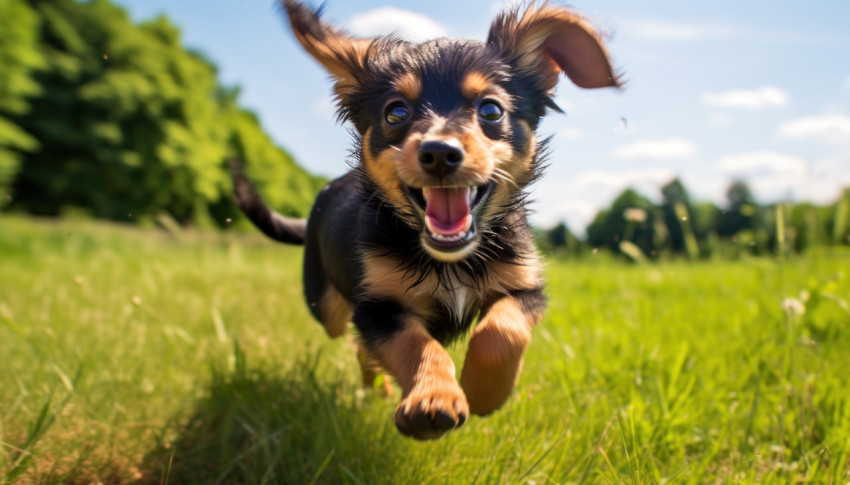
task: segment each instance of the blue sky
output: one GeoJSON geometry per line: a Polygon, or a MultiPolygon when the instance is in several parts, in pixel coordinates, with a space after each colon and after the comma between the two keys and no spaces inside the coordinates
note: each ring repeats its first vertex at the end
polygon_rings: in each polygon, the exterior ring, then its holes
{"type": "MultiPolygon", "coordinates": [[[[687,2],[671,0],[576,0],[569,5],[594,19],[610,36],[608,46],[616,67],[624,72],[628,83],[625,89],[580,90],[562,79],[556,100],[568,114],[550,114],[539,133],[554,136],[553,154],[547,174],[535,188],[534,222],[545,226],[563,220],[580,233],[598,208],[605,207],[624,187],[633,186],[656,200],[660,185],[679,175],[696,199],[723,203],[726,185],[734,178],[747,179],[760,202],[812,200],[823,203],[835,201],[842,186],[850,186],[850,1],[737,1],[687,2]]],[[[219,67],[223,82],[243,86],[242,104],[258,113],[269,134],[310,171],[331,176],[343,174],[350,141],[345,128],[336,124],[327,75],[297,45],[270,0],[119,0],[138,21],[164,12],[184,31],[184,44],[205,52],[219,67]]],[[[325,8],[325,18],[361,36],[396,31],[414,38],[446,35],[484,39],[493,15],[509,2],[480,0],[384,1],[329,0],[325,8]]]]}

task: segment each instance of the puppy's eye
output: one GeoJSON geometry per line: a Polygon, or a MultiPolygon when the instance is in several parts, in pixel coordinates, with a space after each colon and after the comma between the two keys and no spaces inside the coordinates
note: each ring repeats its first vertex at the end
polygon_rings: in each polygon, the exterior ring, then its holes
{"type": "Polygon", "coordinates": [[[396,102],[391,104],[386,108],[385,117],[386,122],[391,125],[396,125],[406,121],[410,114],[409,110],[405,104],[401,102],[396,102]]]}
{"type": "Polygon", "coordinates": [[[498,121],[502,118],[503,114],[503,108],[496,103],[492,101],[486,101],[480,105],[478,112],[479,116],[484,120],[493,122],[498,121]]]}

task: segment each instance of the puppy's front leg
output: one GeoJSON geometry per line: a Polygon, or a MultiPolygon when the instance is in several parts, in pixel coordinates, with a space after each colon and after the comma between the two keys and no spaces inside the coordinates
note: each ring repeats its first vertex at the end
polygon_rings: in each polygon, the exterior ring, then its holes
{"type": "Polygon", "coordinates": [[[540,290],[514,292],[496,301],[489,307],[478,326],[472,332],[461,378],[461,385],[467,397],[471,412],[480,415],[486,415],[498,409],[505,401],[515,385],[520,373],[525,349],[531,339],[531,330],[540,320],[545,302],[545,298],[540,290]]]}
{"type": "MultiPolygon", "coordinates": [[[[394,377],[402,389],[403,398],[396,410],[394,420],[397,427],[403,434],[419,439],[434,439],[464,423],[470,413],[466,398],[455,377],[455,367],[450,357],[442,345],[429,335],[421,321],[417,317],[409,315],[399,315],[390,334],[366,339],[366,344],[374,357],[381,363],[382,367],[394,377]]],[[[358,316],[362,316],[362,312],[355,312],[355,324],[358,316]]]]}

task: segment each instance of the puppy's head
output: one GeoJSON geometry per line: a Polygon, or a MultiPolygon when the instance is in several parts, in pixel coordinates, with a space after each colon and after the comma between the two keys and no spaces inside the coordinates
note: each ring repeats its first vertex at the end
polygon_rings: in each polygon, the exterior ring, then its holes
{"type": "Polygon", "coordinates": [[[436,261],[459,262],[477,251],[483,235],[523,202],[524,190],[538,172],[541,147],[534,133],[547,108],[558,109],[551,99],[561,73],[582,88],[619,86],[601,39],[585,19],[565,7],[531,4],[502,13],[493,22],[486,43],[456,39],[438,39],[415,45],[393,36],[364,39],[352,37],[321,21],[317,13],[295,0],[283,0],[297,40],[332,75],[340,119],[352,122],[358,136],[360,169],[375,186],[379,196],[393,206],[398,216],[420,233],[420,244],[436,261]]]}

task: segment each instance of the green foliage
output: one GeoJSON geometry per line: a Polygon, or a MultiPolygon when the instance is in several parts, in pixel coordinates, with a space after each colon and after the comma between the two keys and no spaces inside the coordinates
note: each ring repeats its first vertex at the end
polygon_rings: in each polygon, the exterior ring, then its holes
{"type": "Polygon", "coordinates": [[[39,149],[30,146],[14,184],[12,207],[39,214],[60,214],[68,206],[86,209],[96,216],[118,220],[149,220],[164,211],[181,223],[211,222],[222,226],[237,213],[230,199],[231,183],[225,162],[232,156],[241,156],[250,174],[256,177],[273,207],[290,214],[305,214],[321,181],[301,170],[287,153],[274,145],[253,116],[238,106],[238,89],[226,90],[218,84],[215,66],[200,54],[182,47],[179,29],[163,16],[138,25],[132,22],[125,11],[106,0],[57,0],[49,2],[32,2],[31,9],[41,21],[36,41],[48,65],[35,74],[38,90],[29,90],[31,110],[19,110],[11,120],[42,143],[39,149]]]}
{"type": "Polygon", "coordinates": [[[31,152],[39,146],[37,140],[14,123],[9,117],[26,113],[31,109],[26,97],[38,94],[41,88],[33,78],[34,70],[44,67],[45,61],[38,47],[38,16],[23,0],[0,0],[0,209],[6,204],[9,197],[9,188],[18,171],[22,152],[31,152]]]}
{"type": "Polygon", "coordinates": [[[582,253],[587,249],[587,245],[572,233],[565,223],[562,222],[547,230],[534,230],[534,236],[538,246],[539,250],[545,254],[567,255],[577,255],[582,253]]]}
{"type": "Polygon", "coordinates": [[[669,248],[676,253],[686,253],[692,258],[698,256],[699,250],[696,241],[701,235],[693,229],[699,227],[694,219],[694,212],[687,189],[677,177],[661,188],[662,201],[661,208],[666,229],[669,236],[669,248]]]}
{"type": "MultiPolygon", "coordinates": [[[[847,248],[820,249],[782,263],[768,258],[699,262],[661,261],[656,265],[628,265],[600,253],[579,261],[547,260],[549,307],[529,346],[520,383],[504,408],[487,417],[471,417],[462,428],[435,442],[420,443],[400,436],[391,420],[400,392],[389,398],[361,389],[354,345],[345,339],[330,340],[312,319],[300,293],[301,250],[267,241],[263,236],[183,231],[179,240],[163,232],[86,221],[49,223],[0,216],[0,480],[18,475],[21,483],[643,483],[846,483],[850,460],[850,332],[850,280],[847,248]]],[[[460,371],[465,344],[450,349],[460,371]]]]}
{"type": "Polygon", "coordinates": [[[746,183],[742,181],[734,181],[726,191],[727,205],[725,209],[721,211],[717,224],[717,231],[720,236],[732,236],[742,231],[753,231],[756,227],[756,216],[758,211],[758,207],[746,183]]]}
{"type": "Polygon", "coordinates": [[[625,241],[634,244],[644,255],[655,254],[661,243],[659,239],[666,236],[656,228],[659,219],[654,205],[647,199],[632,189],[627,189],[615,199],[610,209],[600,211],[587,229],[588,243],[595,247],[606,247],[616,252],[620,251],[621,243],[625,241]]]}
{"type": "Polygon", "coordinates": [[[716,257],[736,259],[748,255],[792,255],[816,247],[830,245],[850,245],[850,188],[845,189],[840,199],[831,206],[819,206],[809,203],[785,203],[763,206],[758,205],[745,182],[735,180],[727,190],[727,205],[721,209],[709,202],[692,203],[685,187],[677,178],[661,187],[661,203],[656,205],[632,189],[627,189],[616,198],[610,208],[601,210],[587,229],[587,241],[576,239],[562,223],[547,230],[536,230],[538,248],[545,253],[579,255],[591,244],[595,253],[601,248],[624,254],[633,261],[642,262],[648,258],[673,257],[682,254],[691,259],[716,257]]]}
{"type": "Polygon", "coordinates": [[[835,204],[832,222],[832,230],[833,240],[837,244],[845,244],[850,245],[850,188],[845,188],[839,201],[835,204]]]}

